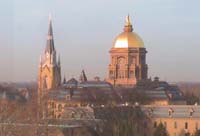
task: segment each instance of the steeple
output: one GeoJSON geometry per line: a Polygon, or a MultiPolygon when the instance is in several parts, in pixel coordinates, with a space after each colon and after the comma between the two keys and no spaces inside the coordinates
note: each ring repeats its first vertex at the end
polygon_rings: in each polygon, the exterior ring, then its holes
{"type": "Polygon", "coordinates": [[[124,32],[132,32],[133,30],[132,26],[129,15],[127,16],[126,17],[124,29],[124,32]]]}
{"type": "Polygon", "coordinates": [[[60,53],[58,56],[58,66],[60,66],[60,53]]]}
{"type": "Polygon", "coordinates": [[[52,24],[52,20],[50,15],[49,18],[49,19],[47,41],[44,53],[42,56],[44,56],[41,58],[40,65],[38,87],[42,90],[46,88],[49,89],[56,88],[60,86],[61,82],[61,74],[60,59],[60,57],[58,61],[57,58],[56,51],[54,45],[53,33],[52,24]]]}
{"type": "Polygon", "coordinates": [[[86,82],[87,80],[87,78],[84,70],[82,70],[80,77],[80,81],[82,82],[86,82]]]}
{"type": "Polygon", "coordinates": [[[63,84],[66,84],[66,78],[64,74],[63,84]]]}
{"type": "Polygon", "coordinates": [[[40,55],[39,63],[41,67],[43,62],[42,61],[42,56],[40,55]]]}
{"type": "Polygon", "coordinates": [[[55,52],[54,44],[53,33],[52,22],[52,18],[50,14],[49,17],[49,26],[48,30],[47,41],[46,45],[45,54],[47,51],[50,55],[54,50],[55,52]]]}

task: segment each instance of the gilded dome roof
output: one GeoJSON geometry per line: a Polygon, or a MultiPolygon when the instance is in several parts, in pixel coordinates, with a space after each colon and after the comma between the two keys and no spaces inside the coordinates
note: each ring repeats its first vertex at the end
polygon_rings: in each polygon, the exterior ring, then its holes
{"type": "Polygon", "coordinates": [[[113,47],[114,48],[144,48],[144,43],[140,37],[134,32],[133,33],[133,29],[128,15],[126,18],[126,23],[124,27],[124,32],[123,32],[117,36],[114,42],[113,47]]]}

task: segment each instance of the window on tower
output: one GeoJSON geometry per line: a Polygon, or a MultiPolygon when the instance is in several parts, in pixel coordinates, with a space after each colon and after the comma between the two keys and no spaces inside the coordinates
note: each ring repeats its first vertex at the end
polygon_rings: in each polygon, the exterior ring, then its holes
{"type": "Polygon", "coordinates": [[[130,73],[130,78],[134,78],[135,74],[134,75],[134,71],[131,70],[130,73]]]}
{"type": "Polygon", "coordinates": [[[118,66],[117,75],[118,79],[119,77],[120,79],[125,77],[125,73],[124,69],[125,65],[125,58],[123,57],[119,57],[117,60],[118,66]]]}
{"type": "Polygon", "coordinates": [[[129,63],[131,64],[135,64],[136,62],[136,61],[135,57],[130,57],[130,59],[129,63]]]}
{"type": "Polygon", "coordinates": [[[114,61],[114,57],[112,57],[111,62],[112,64],[116,63],[114,61]]]}
{"type": "Polygon", "coordinates": [[[110,71],[110,75],[109,73],[110,77],[110,79],[114,79],[114,72],[112,71],[110,71]]]}
{"type": "Polygon", "coordinates": [[[145,56],[143,54],[141,57],[141,64],[145,64],[146,63],[145,56]]]}

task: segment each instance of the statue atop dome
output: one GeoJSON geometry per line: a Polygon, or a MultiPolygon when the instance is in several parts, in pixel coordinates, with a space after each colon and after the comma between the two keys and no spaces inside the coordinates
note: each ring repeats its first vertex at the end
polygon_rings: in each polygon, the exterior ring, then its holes
{"type": "Polygon", "coordinates": [[[124,32],[132,32],[133,30],[133,29],[130,19],[129,15],[127,16],[126,16],[124,30],[124,32]]]}
{"type": "Polygon", "coordinates": [[[127,17],[126,15],[126,19],[125,26],[132,26],[130,19],[130,18],[129,14],[127,17]]]}

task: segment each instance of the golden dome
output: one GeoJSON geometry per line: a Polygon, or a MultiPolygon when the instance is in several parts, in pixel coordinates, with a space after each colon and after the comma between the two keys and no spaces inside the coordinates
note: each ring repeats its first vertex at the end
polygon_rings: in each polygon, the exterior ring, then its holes
{"type": "Polygon", "coordinates": [[[133,31],[132,25],[130,21],[129,16],[126,17],[126,22],[124,28],[124,32],[123,32],[117,36],[114,42],[113,47],[114,48],[144,48],[144,44],[141,38],[134,32],[133,31]]]}

